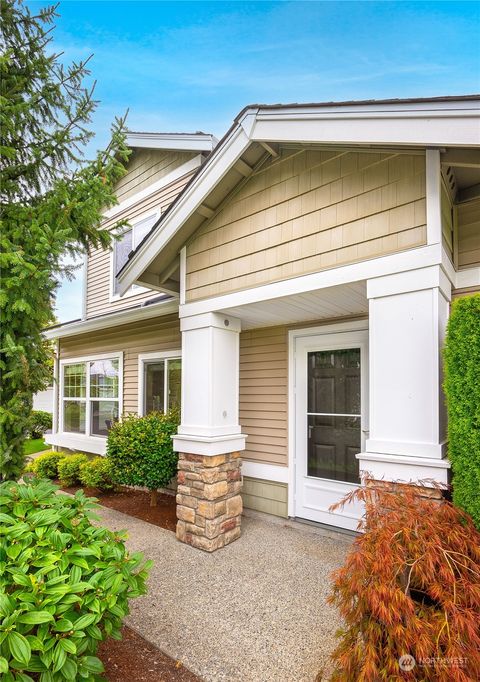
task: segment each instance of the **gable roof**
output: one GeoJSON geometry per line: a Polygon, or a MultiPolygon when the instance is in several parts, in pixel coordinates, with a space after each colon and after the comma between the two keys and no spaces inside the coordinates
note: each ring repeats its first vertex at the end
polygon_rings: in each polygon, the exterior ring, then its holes
{"type": "Polygon", "coordinates": [[[140,282],[159,288],[169,276],[182,246],[201,224],[215,213],[227,195],[269,157],[277,155],[276,143],[291,143],[348,146],[416,148],[461,146],[476,147],[480,145],[480,94],[428,98],[373,100],[300,104],[247,105],[237,116],[232,125],[207,159],[132,254],[118,275],[120,292],[124,293],[133,282],[140,282]]]}

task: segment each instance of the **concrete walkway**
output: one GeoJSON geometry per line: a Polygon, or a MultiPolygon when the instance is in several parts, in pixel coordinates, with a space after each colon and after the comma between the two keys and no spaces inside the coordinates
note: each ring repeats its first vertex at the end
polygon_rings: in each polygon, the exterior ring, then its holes
{"type": "Polygon", "coordinates": [[[150,575],[148,595],[132,601],[128,624],[170,656],[177,659],[207,682],[313,682],[320,669],[330,667],[328,657],[334,645],[334,634],[340,623],[337,612],[325,602],[331,586],[330,572],[342,564],[351,543],[351,537],[250,512],[242,521],[243,537],[214,554],[208,554],[178,542],[173,533],[107,508],[102,508],[102,521],[112,529],[129,528],[128,546],[133,550],[140,550],[155,563],[150,575]]]}

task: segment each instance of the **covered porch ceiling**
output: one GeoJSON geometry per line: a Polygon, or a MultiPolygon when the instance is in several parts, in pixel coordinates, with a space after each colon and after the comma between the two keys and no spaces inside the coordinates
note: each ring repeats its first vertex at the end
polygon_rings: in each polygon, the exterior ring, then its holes
{"type": "Polygon", "coordinates": [[[323,320],[368,315],[368,303],[366,291],[366,280],[347,284],[343,284],[305,293],[294,294],[287,296],[223,309],[218,311],[241,319],[242,330],[288,324],[292,325],[323,320]]]}

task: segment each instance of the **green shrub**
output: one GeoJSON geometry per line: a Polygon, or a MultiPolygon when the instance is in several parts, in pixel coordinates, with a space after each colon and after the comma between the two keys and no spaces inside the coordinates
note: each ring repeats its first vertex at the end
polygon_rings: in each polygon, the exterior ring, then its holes
{"type": "Polygon", "coordinates": [[[61,484],[65,486],[72,486],[80,483],[80,472],[81,466],[88,462],[88,456],[80,453],[78,454],[64,456],[58,463],[58,473],[61,484]]]}
{"type": "Polygon", "coordinates": [[[105,457],[96,457],[81,465],[79,475],[81,484],[87,487],[92,487],[101,490],[110,490],[115,487],[112,478],[111,461],[105,457]]]}
{"type": "Polygon", "coordinates": [[[451,315],[448,323],[446,344],[444,353],[445,363],[445,389],[448,411],[448,454],[452,467],[453,478],[452,482],[454,503],[469,513],[472,517],[476,525],[480,530],[480,345],[480,294],[457,299],[452,305],[451,315]]]}
{"type": "Polygon", "coordinates": [[[177,433],[179,421],[179,414],[177,410],[172,410],[167,413],[151,413],[143,417],[130,415],[114,425],[109,432],[107,440],[107,455],[112,465],[113,480],[118,483],[126,485],[147,487],[151,492],[151,506],[156,505],[156,492],[158,488],[167,486],[176,474],[178,462],[178,455],[173,450],[172,436],[177,433]]]}
{"type": "Polygon", "coordinates": [[[128,600],[145,593],[145,581],[151,562],[142,565],[142,554],[129,554],[124,545],[124,532],[114,532],[91,524],[93,502],[79,490],[74,497],[56,493],[57,487],[47,481],[35,481],[32,485],[7,482],[0,485],[0,566],[0,678],[6,682],[30,682],[34,679],[43,682],[96,681],[104,666],[95,655],[99,642],[110,636],[119,640],[123,618],[129,613],[128,600]]]}
{"type": "Polygon", "coordinates": [[[52,452],[50,451],[40,455],[32,461],[28,467],[28,471],[33,473],[36,477],[41,478],[56,479],[58,476],[58,466],[60,461],[65,458],[65,454],[61,452],[52,452]]]}
{"type": "Polygon", "coordinates": [[[42,438],[46,431],[52,428],[52,416],[49,412],[33,410],[31,413],[29,421],[29,433],[31,438],[35,439],[42,438]]]}

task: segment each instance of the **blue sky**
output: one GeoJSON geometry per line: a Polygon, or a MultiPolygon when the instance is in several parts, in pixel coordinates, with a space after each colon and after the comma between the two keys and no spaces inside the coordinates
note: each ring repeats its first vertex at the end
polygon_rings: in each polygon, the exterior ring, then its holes
{"type": "MultiPolygon", "coordinates": [[[[166,131],[206,131],[221,137],[238,111],[249,103],[264,103],[466,94],[480,91],[480,2],[236,2],[80,1],[74,0],[60,3],[54,47],[64,53],[64,61],[78,60],[93,53],[92,75],[97,81],[96,97],[101,101],[94,120],[97,146],[106,144],[110,120],[130,109],[128,124],[131,130],[166,131]]],[[[63,284],[58,297],[57,313],[61,322],[81,315],[81,283],[79,275],[75,282],[63,284]]],[[[29,2],[33,10],[45,3],[29,2]]]]}

